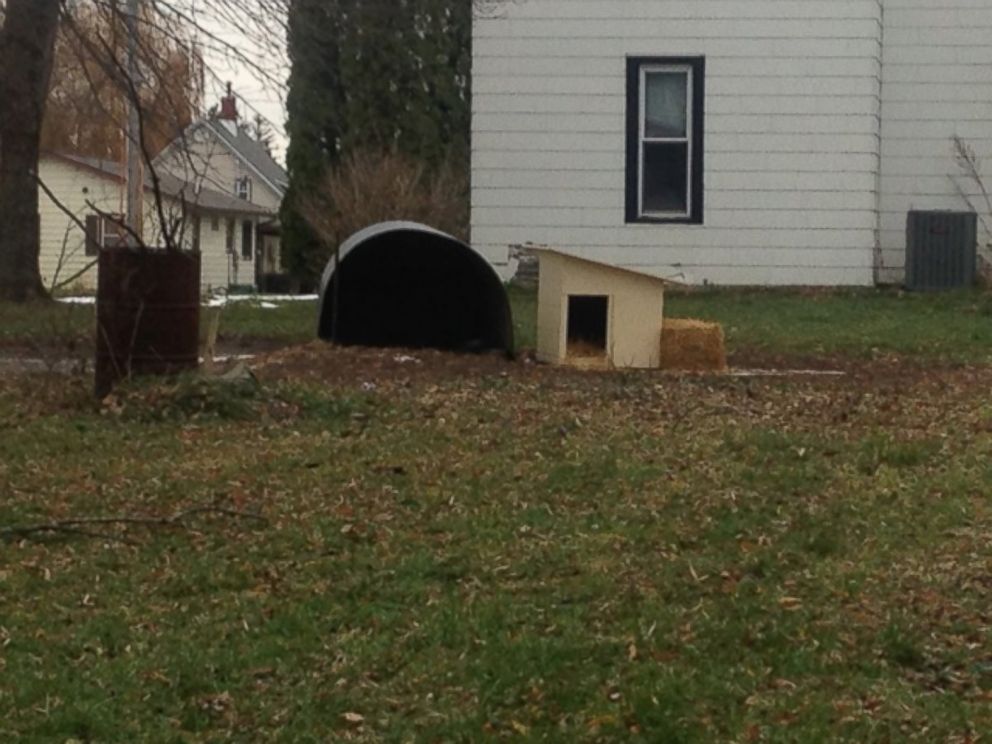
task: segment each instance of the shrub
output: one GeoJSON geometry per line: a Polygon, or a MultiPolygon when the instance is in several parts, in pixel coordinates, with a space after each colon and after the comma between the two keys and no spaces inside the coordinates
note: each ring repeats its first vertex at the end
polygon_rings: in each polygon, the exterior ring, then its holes
{"type": "Polygon", "coordinates": [[[324,250],[312,258],[315,264],[307,268],[318,277],[336,248],[353,234],[366,227],[383,221],[406,220],[424,223],[461,239],[467,239],[469,211],[469,181],[466,166],[447,163],[434,169],[402,153],[364,150],[353,154],[325,174],[317,191],[299,199],[299,211],[321,240],[324,250]]]}

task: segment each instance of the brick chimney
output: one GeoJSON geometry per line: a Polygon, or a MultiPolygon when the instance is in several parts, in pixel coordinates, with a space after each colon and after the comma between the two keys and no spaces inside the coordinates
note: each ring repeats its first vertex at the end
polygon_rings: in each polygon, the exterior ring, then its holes
{"type": "Polygon", "coordinates": [[[220,104],[220,110],[217,117],[220,122],[233,134],[237,134],[238,119],[237,100],[233,93],[232,85],[229,81],[227,84],[227,95],[222,98],[220,104]]]}

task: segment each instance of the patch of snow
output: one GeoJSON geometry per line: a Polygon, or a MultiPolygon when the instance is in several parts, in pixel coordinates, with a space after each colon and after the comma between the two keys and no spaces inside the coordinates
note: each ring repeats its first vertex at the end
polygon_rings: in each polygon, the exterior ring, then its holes
{"type": "Polygon", "coordinates": [[[58,298],[58,302],[66,304],[83,305],[94,305],[96,302],[96,296],[76,296],[74,297],[66,297],[58,298]]]}
{"type": "Polygon", "coordinates": [[[799,376],[822,377],[840,377],[847,376],[847,373],[843,371],[823,370],[733,370],[728,373],[729,377],[745,378],[768,377],[786,377],[799,376]]]}
{"type": "MultiPolygon", "coordinates": [[[[223,307],[230,303],[251,302],[258,302],[263,309],[273,309],[278,307],[278,303],[307,302],[313,302],[319,299],[318,295],[215,295],[205,301],[203,306],[212,308],[223,307]]],[[[81,305],[94,305],[96,301],[96,296],[72,296],[58,298],[58,302],[66,304],[81,305]]]]}
{"type": "Polygon", "coordinates": [[[310,302],[319,300],[319,295],[315,294],[310,294],[308,295],[263,295],[264,298],[272,301],[283,302],[310,302]]]}
{"type": "MultiPolygon", "coordinates": [[[[258,302],[260,307],[271,310],[280,306],[275,303],[290,302],[317,302],[318,295],[215,295],[203,302],[203,307],[222,307],[232,302],[258,302]]],[[[59,297],[58,301],[67,305],[96,305],[96,297],[59,297]]]]}
{"type": "MultiPolygon", "coordinates": [[[[223,355],[213,356],[213,363],[225,363],[234,361],[237,362],[250,361],[256,358],[256,355],[252,354],[243,354],[239,355],[223,355]]],[[[200,357],[198,361],[202,364],[206,361],[204,357],[200,357]]]]}
{"type": "Polygon", "coordinates": [[[318,300],[318,295],[288,295],[267,294],[263,295],[216,295],[210,298],[207,304],[210,307],[222,307],[230,303],[255,302],[260,302],[262,307],[267,307],[273,303],[313,302],[318,300]]]}

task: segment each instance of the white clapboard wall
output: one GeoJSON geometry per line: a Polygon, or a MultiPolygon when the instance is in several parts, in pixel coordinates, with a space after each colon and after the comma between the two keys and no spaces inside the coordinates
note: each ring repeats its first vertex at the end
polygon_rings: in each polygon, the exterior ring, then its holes
{"type": "Polygon", "coordinates": [[[527,242],[554,246],[622,266],[641,267],[694,283],[794,285],[861,285],[901,279],[908,208],[964,208],[951,141],[956,133],[973,143],[980,155],[992,153],[992,0],[621,0],[511,0],[475,22],[474,45],[472,240],[497,265],[507,265],[510,247],[527,242]],[[703,225],[625,224],[626,60],[628,56],[706,56],[705,168],[705,215],[703,225]]]}

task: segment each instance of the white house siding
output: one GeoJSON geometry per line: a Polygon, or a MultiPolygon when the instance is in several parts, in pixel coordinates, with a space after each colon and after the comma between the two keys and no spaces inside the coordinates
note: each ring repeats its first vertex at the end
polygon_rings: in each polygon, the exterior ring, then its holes
{"type": "Polygon", "coordinates": [[[986,163],[992,156],[992,0],[884,0],[884,49],[883,60],[880,265],[879,279],[885,282],[899,282],[904,276],[907,212],[913,209],[969,209],[958,191],[958,186],[975,195],[978,187],[960,176],[951,139],[956,135],[968,142],[986,163]]]}
{"type": "Polygon", "coordinates": [[[202,126],[192,130],[185,139],[177,141],[159,157],[159,161],[166,171],[187,182],[225,194],[235,194],[235,183],[246,176],[252,180],[252,203],[276,213],[280,207],[283,196],[275,191],[258,176],[257,172],[238,157],[207,128],[202,126]]]}
{"type": "MultiPolygon", "coordinates": [[[[63,282],[87,267],[94,258],[85,255],[85,233],[71,218],[44,193],[39,193],[39,204],[41,234],[40,267],[43,280],[48,287],[63,282]]],[[[119,214],[122,210],[122,196],[119,184],[68,164],[58,159],[44,158],[40,163],[39,174],[48,189],[55,193],[64,207],[83,223],[92,210],[86,203],[91,202],[101,210],[119,214]]],[[[97,273],[94,267],[73,281],[73,288],[93,291],[96,287],[97,273]]]]}
{"type": "MultiPolygon", "coordinates": [[[[82,223],[93,211],[90,204],[107,213],[121,213],[123,208],[121,183],[84,168],[73,165],[59,158],[43,157],[38,171],[46,187],[56,195],[62,207],[58,205],[43,192],[39,193],[39,208],[41,219],[41,248],[39,261],[43,280],[48,287],[59,284],[87,268],[67,288],[83,291],[95,291],[97,283],[97,268],[91,265],[94,258],[85,254],[85,235],[82,228],[66,214],[66,209],[82,223]]],[[[218,215],[219,231],[212,232],[212,216],[206,215],[201,218],[201,234],[202,286],[204,290],[228,287],[230,258],[226,250],[225,215],[218,215]]],[[[151,244],[159,243],[159,220],[153,200],[149,197],[145,204],[145,241],[151,244]]],[[[241,260],[239,267],[239,283],[254,284],[254,262],[241,260]]],[[[240,251],[240,217],[234,247],[240,251]]],[[[167,212],[179,206],[166,200],[164,206],[167,212]]],[[[188,247],[193,243],[191,231],[183,240],[188,247]]]]}
{"type": "Polygon", "coordinates": [[[508,246],[530,242],[555,246],[596,259],[701,283],[738,284],[871,284],[877,239],[881,30],[880,0],[520,0],[475,23],[473,147],[473,241],[495,264],[507,263],[508,246]],[[625,224],[626,62],[627,56],[706,56],[705,223],[698,226],[625,224]]]}
{"type": "Polygon", "coordinates": [[[224,290],[232,286],[254,286],[256,277],[254,257],[250,260],[246,260],[241,257],[241,226],[244,221],[252,222],[257,241],[257,218],[242,216],[234,217],[229,215],[205,213],[201,216],[199,225],[200,235],[201,269],[201,290],[205,293],[210,293],[216,290],[224,290]],[[227,251],[227,227],[228,219],[234,219],[234,256],[227,251]]]}
{"type": "MultiPolygon", "coordinates": [[[[225,194],[234,195],[236,182],[247,177],[251,182],[251,203],[271,212],[271,217],[255,220],[256,225],[277,217],[284,195],[268,185],[246,161],[238,156],[206,126],[201,124],[192,128],[183,139],[177,140],[159,156],[158,163],[165,171],[184,181],[225,194]]],[[[235,237],[236,259],[226,255],[222,266],[215,259],[210,272],[205,269],[204,286],[210,277],[215,286],[256,284],[256,270],[253,261],[246,261],[240,257],[240,223],[235,237]]],[[[281,243],[279,237],[272,236],[261,239],[263,263],[262,272],[278,274],[281,270],[281,243]]],[[[207,233],[200,238],[209,242],[218,240],[221,247],[226,246],[223,221],[219,237],[206,225],[207,233]]]]}
{"type": "MultiPolygon", "coordinates": [[[[244,217],[233,218],[233,254],[228,256],[230,271],[230,285],[240,287],[253,287],[256,283],[256,272],[254,258],[257,254],[255,242],[252,247],[252,259],[246,259],[242,258],[242,226],[244,221],[251,221],[253,226],[252,231],[254,241],[258,241],[257,228],[257,220],[244,217]]],[[[221,234],[226,246],[227,219],[222,217],[221,234]]]]}
{"type": "Polygon", "coordinates": [[[205,215],[201,218],[200,227],[201,267],[201,286],[204,292],[226,288],[233,282],[234,278],[232,273],[231,258],[227,251],[226,232],[226,218],[222,216],[205,215]]]}

